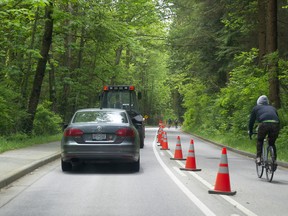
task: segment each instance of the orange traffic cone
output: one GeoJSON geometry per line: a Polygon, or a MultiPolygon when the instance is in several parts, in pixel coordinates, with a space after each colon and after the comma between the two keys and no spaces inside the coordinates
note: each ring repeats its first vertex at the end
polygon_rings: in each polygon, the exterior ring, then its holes
{"type": "Polygon", "coordinates": [[[227,153],[226,148],[223,148],[222,151],[221,159],[217,176],[215,185],[214,190],[209,190],[208,192],[211,194],[218,194],[231,195],[235,195],[236,193],[236,191],[231,191],[230,182],[229,172],[228,165],[227,153]]]}
{"type": "Polygon", "coordinates": [[[157,141],[159,144],[160,145],[161,145],[163,133],[163,129],[161,126],[158,130],[157,141]]]}
{"type": "Polygon", "coordinates": [[[197,169],[196,167],[196,163],[194,147],[194,143],[193,139],[191,139],[189,149],[187,158],[185,166],[185,168],[180,168],[180,170],[189,171],[201,171],[201,169],[197,169]]]}
{"type": "Polygon", "coordinates": [[[175,151],[174,154],[174,158],[169,158],[172,160],[187,160],[183,158],[182,149],[181,145],[180,136],[179,137],[178,135],[177,140],[175,151]]]}
{"type": "Polygon", "coordinates": [[[163,132],[162,147],[160,150],[169,150],[168,146],[167,133],[168,132],[163,132]]]}

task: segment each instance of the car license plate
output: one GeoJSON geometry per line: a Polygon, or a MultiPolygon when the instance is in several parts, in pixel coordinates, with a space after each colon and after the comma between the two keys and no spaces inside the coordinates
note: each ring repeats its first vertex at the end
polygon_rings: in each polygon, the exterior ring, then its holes
{"type": "Polygon", "coordinates": [[[95,140],[106,140],[106,134],[92,134],[92,139],[95,140]]]}

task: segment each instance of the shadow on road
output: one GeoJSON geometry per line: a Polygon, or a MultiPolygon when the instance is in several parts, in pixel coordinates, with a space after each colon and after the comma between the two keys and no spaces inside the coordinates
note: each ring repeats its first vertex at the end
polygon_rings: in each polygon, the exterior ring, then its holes
{"type": "Polygon", "coordinates": [[[74,166],[73,165],[73,170],[70,172],[64,172],[67,174],[140,174],[144,171],[143,170],[140,166],[140,171],[138,172],[136,172],[132,170],[130,165],[128,164],[100,163],[88,163],[86,164],[82,163],[74,166]]]}

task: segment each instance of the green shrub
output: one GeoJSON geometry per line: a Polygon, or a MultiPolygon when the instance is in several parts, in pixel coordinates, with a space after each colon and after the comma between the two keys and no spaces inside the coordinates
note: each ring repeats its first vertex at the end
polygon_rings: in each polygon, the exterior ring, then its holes
{"type": "Polygon", "coordinates": [[[277,151],[278,159],[281,160],[286,160],[287,162],[287,157],[288,147],[287,143],[288,135],[288,126],[284,126],[280,131],[280,132],[279,136],[276,142],[277,151]]]}
{"type": "Polygon", "coordinates": [[[21,99],[18,94],[10,90],[4,86],[0,86],[0,93],[1,91],[0,100],[0,117],[1,121],[0,128],[0,135],[4,136],[8,136],[12,134],[17,133],[22,130],[21,129],[21,120],[26,114],[25,110],[21,109],[21,104],[18,102],[22,100],[21,99]]]}
{"type": "Polygon", "coordinates": [[[52,103],[45,101],[47,102],[41,103],[43,104],[38,105],[37,110],[34,121],[33,134],[37,136],[42,135],[50,135],[57,134],[61,132],[61,125],[62,121],[61,117],[53,112],[49,109],[51,104],[52,103]]]}
{"type": "Polygon", "coordinates": [[[20,133],[11,134],[11,135],[6,137],[7,141],[23,141],[28,139],[29,137],[29,135],[20,132],[20,133]]]}

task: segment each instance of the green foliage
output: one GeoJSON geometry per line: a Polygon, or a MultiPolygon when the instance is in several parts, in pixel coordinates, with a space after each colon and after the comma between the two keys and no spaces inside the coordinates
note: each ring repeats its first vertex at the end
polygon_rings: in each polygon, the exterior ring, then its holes
{"type": "Polygon", "coordinates": [[[21,109],[19,101],[21,99],[17,93],[12,91],[10,89],[0,85],[0,93],[1,91],[0,100],[0,117],[1,121],[0,128],[0,136],[6,135],[7,136],[13,133],[16,133],[21,131],[21,123],[20,125],[21,119],[25,116],[25,112],[21,109]]]}
{"type": "Polygon", "coordinates": [[[287,159],[288,145],[287,147],[288,131],[288,127],[287,125],[281,129],[279,136],[276,142],[277,150],[277,155],[278,159],[282,160],[287,159]]]}
{"type": "Polygon", "coordinates": [[[257,12],[257,1],[245,0],[236,0],[232,1],[229,1],[231,2],[225,4],[226,9],[226,13],[224,19],[223,17],[222,21],[227,29],[243,33],[247,35],[250,31],[255,29],[255,24],[256,26],[257,20],[255,19],[255,15],[257,12]]]}
{"type": "Polygon", "coordinates": [[[60,116],[52,112],[50,108],[51,104],[50,102],[45,101],[45,102],[41,104],[37,107],[37,111],[35,116],[34,125],[33,134],[37,136],[44,135],[52,135],[60,133],[62,128],[61,129],[62,120],[60,116]]]}
{"type": "Polygon", "coordinates": [[[268,79],[266,73],[262,69],[255,66],[254,62],[257,57],[257,49],[253,49],[249,52],[244,52],[239,55],[235,57],[235,68],[231,71],[228,85],[224,88],[222,88],[217,98],[216,105],[215,103],[217,112],[225,127],[223,127],[224,131],[230,130],[236,133],[246,131],[249,115],[252,108],[256,103],[255,102],[260,95],[267,94],[268,88],[268,79]]]}
{"type": "MultiPolygon", "coordinates": [[[[66,120],[70,118],[76,109],[87,107],[94,107],[99,105],[98,96],[104,84],[135,84],[136,88],[144,93],[145,102],[150,104],[149,108],[142,103],[143,111],[150,116],[156,116],[162,110],[169,98],[161,98],[166,90],[164,84],[165,79],[166,61],[165,51],[159,49],[164,44],[166,24],[162,23],[154,1],[141,0],[115,1],[75,0],[71,1],[53,1],[54,5],[53,20],[54,18],[53,40],[47,72],[43,84],[40,102],[51,99],[51,88],[56,92],[52,108],[66,120]],[[50,80],[51,76],[48,72],[54,72],[54,80],[50,80]],[[152,94],[152,89],[157,92],[152,94]],[[158,92],[164,92],[158,96],[158,92]],[[158,101],[152,104],[151,101],[158,101]]],[[[0,47],[0,77],[1,87],[6,85],[16,93],[22,96],[24,100],[18,100],[24,114],[33,84],[33,76],[36,69],[43,32],[45,7],[49,1],[41,0],[26,0],[16,3],[12,1],[4,1],[0,8],[0,47]]],[[[36,121],[34,133],[43,133],[36,121]]],[[[6,106],[5,100],[2,104],[6,106]]],[[[9,131],[9,127],[5,127],[9,131]]]]}
{"type": "Polygon", "coordinates": [[[247,126],[249,118],[249,115],[259,95],[267,94],[268,86],[268,80],[267,76],[263,70],[255,66],[254,62],[257,57],[257,49],[253,49],[249,52],[244,52],[235,57],[235,63],[234,61],[235,68],[230,73],[229,82],[225,88],[222,88],[220,92],[212,94],[205,93],[207,87],[198,81],[192,80],[189,84],[185,85],[185,89],[180,92],[184,95],[184,102],[183,104],[186,109],[184,126],[188,129],[194,127],[215,133],[226,133],[228,132],[236,134],[245,134],[247,130],[247,126]]]}
{"type": "MultiPolygon", "coordinates": [[[[116,1],[104,0],[65,0],[61,1],[55,0],[54,4],[53,17],[54,21],[53,40],[42,88],[39,104],[34,123],[34,134],[40,135],[58,133],[60,129],[61,117],[65,120],[69,119],[76,109],[99,106],[98,96],[104,84],[134,84],[137,90],[142,92],[143,97],[140,102],[142,114],[149,116],[148,124],[157,124],[159,119],[177,118],[184,119],[184,127],[194,131],[200,131],[215,137],[234,136],[241,139],[246,136],[248,118],[258,96],[262,94],[268,94],[268,80],[267,71],[258,65],[258,51],[252,47],[257,47],[257,1],[185,0],[156,1],[150,0],[122,0],[116,1]]],[[[33,84],[33,79],[40,53],[39,52],[43,35],[45,7],[49,0],[25,0],[19,1],[5,0],[0,2],[0,116],[1,120],[0,135],[10,137],[13,133],[19,140],[27,138],[21,133],[22,127],[21,120],[25,118],[28,101],[33,84]]],[[[276,59],[279,63],[279,75],[282,107],[279,111],[282,128],[280,144],[286,137],[288,98],[288,65],[287,60],[279,58],[288,51],[286,46],[279,48],[279,52],[266,56],[263,66],[276,59]]],[[[287,30],[282,27],[279,35],[284,35],[287,30]]],[[[279,12],[279,21],[283,18],[279,12]]]]}
{"type": "Polygon", "coordinates": [[[221,7],[218,6],[216,1],[212,3],[210,1],[184,0],[174,2],[175,4],[174,9],[177,14],[173,20],[169,34],[169,40],[172,50],[171,49],[170,69],[172,74],[180,70],[181,72],[191,76],[196,76],[204,82],[207,83],[207,87],[214,91],[217,84],[225,82],[225,76],[222,75],[223,71],[222,72],[223,63],[221,59],[217,59],[217,51],[219,46],[218,37],[218,32],[224,25],[219,21],[222,16],[221,7]]]}
{"type": "MultiPolygon", "coordinates": [[[[185,109],[184,115],[184,129],[237,148],[244,149],[255,153],[255,147],[247,140],[247,126],[250,113],[258,97],[263,94],[268,95],[269,87],[268,68],[263,67],[259,64],[257,45],[258,22],[257,17],[258,8],[257,1],[240,0],[232,1],[214,1],[174,0],[172,10],[176,15],[173,20],[169,34],[170,52],[169,66],[171,77],[171,83],[177,86],[175,77],[181,77],[180,88],[175,88],[181,95],[183,99],[182,104],[185,109]]],[[[287,77],[287,61],[278,57],[287,52],[287,46],[279,47],[279,51],[266,56],[261,64],[266,66],[277,61],[280,84],[280,92],[282,108],[278,111],[283,127],[287,125],[288,92],[287,77]]],[[[287,132],[284,128],[280,135],[281,139],[277,143],[281,146],[281,142],[288,138],[287,132]]],[[[279,25],[280,32],[288,32],[279,25]]],[[[284,17],[279,12],[279,17],[284,17]]],[[[282,41],[280,36],[277,41],[282,41]]]]}
{"type": "Polygon", "coordinates": [[[42,144],[52,142],[61,140],[61,138],[62,134],[61,134],[46,136],[28,137],[30,136],[21,133],[8,137],[0,137],[0,144],[1,142],[0,149],[0,153],[2,153],[6,151],[18,149],[23,148],[34,145],[38,144],[42,144]]]}
{"type": "Polygon", "coordinates": [[[185,119],[183,126],[190,129],[194,127],[198,127],[198,126],[203,124],[203,115],[207,109],[208,103],[208,96],[206,92],[205,94],[205,86],[198,80],[194,79],[188,83],[184,85],[179,90],[180,93],[183,94],[183,107],[187,110],[184,115],[184,119],[185,119]]]}

